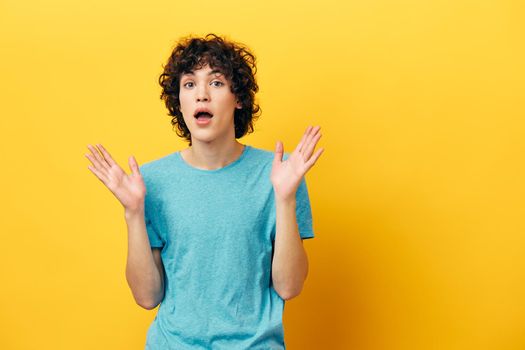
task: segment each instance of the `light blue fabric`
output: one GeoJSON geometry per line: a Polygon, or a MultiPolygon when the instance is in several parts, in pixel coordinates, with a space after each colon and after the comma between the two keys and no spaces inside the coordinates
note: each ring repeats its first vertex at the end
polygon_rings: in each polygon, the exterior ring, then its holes
{"type": "MultiPolygon", "coordinates": [[[[198,169],[185,162],[179,151],[143,164],[140,169],[146,185],[145,214],[147,231],[151,247],[160,247],[165,271],[165,296],[147,333],[146,350],[187,349],[239,350],[254,349],[285,349],[282,318],[285,301],[274,290],[271,281],[271,264],[276,225],[274,193],[270,175],[274,153],[246,145],[238,159],[224,167],[213,170],[198,169]]],[[[306,182],[303,178],[296,195],[296,211],[300,237],[313,239],[312,218],[306,182]]],[[[284,153],[284,160],[290,154],[284,153]]]]}

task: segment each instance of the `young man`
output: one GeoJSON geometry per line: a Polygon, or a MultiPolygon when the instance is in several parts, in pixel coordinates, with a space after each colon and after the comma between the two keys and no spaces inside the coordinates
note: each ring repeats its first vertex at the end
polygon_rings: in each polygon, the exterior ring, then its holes
{"type": "Polygon", "coordinates": [[[174,50],[159,80],[163,90],[161,96],[164,100],[180,136],[188,140],[190,147],[139,166],[133,156],[128,160],[132,174],[126,175],[101,144],[98,150],[89,145],[92,152],[88,157],[93,163],[89,168],[116,196],[124,206],[129,238],[126,277],[137,303],[150,310],[160,304],[157,314],[147,333],[146,349],[285,349],[282,321],[284,301],[299,295],[308,272],[307,256],[301,240],[313,237],[311,210],[304,175],[316,162],[324,149],[312,153],[321,136],[319,127],[308,127],[298,145],[291,154],[284,154],[282,142],[277,142],[275,153],[240,143],[236,140],[253,130],[252,123],[259,108],[254,102],[254,94],[258,89],[255,79],[255,57],[245,48],[209,33],[205,38],[190,38],[180,41],[174,50]]]}

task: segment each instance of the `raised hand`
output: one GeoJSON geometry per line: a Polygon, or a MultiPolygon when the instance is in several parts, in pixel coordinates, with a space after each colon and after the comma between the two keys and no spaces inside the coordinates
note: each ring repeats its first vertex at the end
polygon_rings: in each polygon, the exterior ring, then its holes
{"type": "Polygon", "coordinates": [[[89,144],[88,147],[92,153],[84,155],[94,164],[87,167],[91,171],[115,196],[120,202],[126,210],[133,211],[143,209],[146,192],[146,188],[137,163],[133,156],[129,157],[128,163],[132,173],[128,175],[124,171],[113,159],[107,150],[99,143],[96,148],[89,144]]]}
{"type": "Polygon", "coordinates": [[[306,173],[315,163],[325,148],[321,148],[312,156],[315,147],[321,136],[320,130],[320,126],[313,127],[309,126],[306,130],[301,140],[294,150],[285,161],[282,161],[284,151],[284,147],[281,141],[277,141],[275,154],[272,166],[271,177],[271,181],[273,185],[275,194],[278,198],[285,199],[295,198],[296,191],[303,177],[306,173]]]}

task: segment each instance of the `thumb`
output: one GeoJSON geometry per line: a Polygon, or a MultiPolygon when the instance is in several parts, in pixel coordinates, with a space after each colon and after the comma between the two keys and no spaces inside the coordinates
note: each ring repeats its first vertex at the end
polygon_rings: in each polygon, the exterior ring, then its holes
{"type": "Polygon", "coordinates": [[[138,164],[134,156],[130,156],[128,160],[129,166],[131,170],[133,175],[140,175],[140,172],[138,164]]]}
{"type": "Polygon", "coordinates": [[[282,162],[284,147],[281,141],[277,141],[276,146],[274,157],[274,163],[282,162]]]}

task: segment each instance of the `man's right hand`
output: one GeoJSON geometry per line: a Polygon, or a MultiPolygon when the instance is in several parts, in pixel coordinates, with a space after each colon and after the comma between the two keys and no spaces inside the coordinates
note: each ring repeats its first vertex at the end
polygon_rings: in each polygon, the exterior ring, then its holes
{"type": "Polygon", "coordinates": [[[127,211],[133,212],[134,211],[143,210],[144,206],[144,201],[146,193],[146,188],[137,163],[134,157],[130,156],[128,160],[129,166],[131,170],[131,174],[126,174],[124,170],[115,162],[107,150],[99,143],[97,148],[91,145],[87,145],[92,153],[84,155],[93,163],[88,168],[115,196],[127,211]]]}

